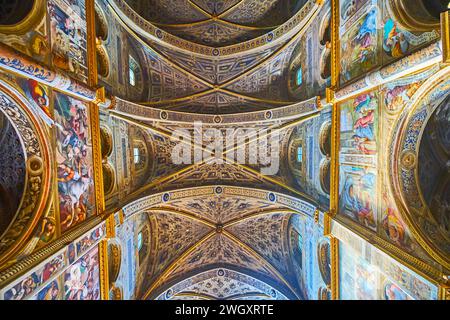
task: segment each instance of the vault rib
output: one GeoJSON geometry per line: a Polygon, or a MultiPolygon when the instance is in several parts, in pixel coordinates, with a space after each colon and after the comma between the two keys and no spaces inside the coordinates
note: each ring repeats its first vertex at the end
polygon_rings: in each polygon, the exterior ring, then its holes
{"type": "Polygon", "coordinates": [[[278,280],[280,280],[291,292],[293,294],[299,299],[301,299],[297,292],[289,283],[279,271],[268,261],[263,257],[255,250],[243,242],[229,231],[223,230],[222,234],[235,243],[248,253],[254,258],[261,263],[275,275],[277,276],[278,280]]]}
{"type": "Polygon", "coordinates": [[[170,274],[178,265],[178,263],[184,259],[188,256],[200,246],[205,242],[211,238],[216,234],[215,230],[208,233],[195,243],[187,249],[176,259],[158,276],[143,296],[143,299],[147,299],[150,295],[170,274]]]}

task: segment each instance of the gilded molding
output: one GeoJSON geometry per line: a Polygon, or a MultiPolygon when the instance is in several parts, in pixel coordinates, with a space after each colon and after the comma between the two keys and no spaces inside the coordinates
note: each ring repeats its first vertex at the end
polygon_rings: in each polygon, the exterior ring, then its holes
{"type": "Polygon", "coordinates": [[[339,240],[336,238],[330,235],[329,237],[330,241],[331,257],[331,299],[334,300],[339,300],[339,245],[339,240]]]}
{"type": "Polygon", "coordinates": [[[71,229],[65,233],[59,238],[38,250],[0,271],[0,288],[3,288],[11,282],[19,277],[29,270],[33,268],[43,261],[62,249],[69,243],[73,242],[78,238],[98,225],[104,220],[99,216],[94,216],[73,229],[71,229]]]}
{"type": "Polygon", "coordinates": [[[108,254],[108,240],[104,239],[98,244],[99,258],[100,285],[100,295],[102,300],[109,300],[109,293],[110,289],[109,280],[108,254]]]}
{"type": "MultiPolygon", "coordinates": [[[[331,0],[331,41],[332,45],[331,50],[331,89],[336,90],[339,86],[340,62],[340,39],[339,35],[340,17],[339,13],[340,9],[339,6],[341,1],[337,0],[331,0]]],[[[327,102],[331,102],[331,99],[329,99],[328,90],[327,92],[327,102]]]]}
{"type": "Polygon", "coordinates": [[[90,102],[90,118],[91,130],[92,144],[93,154],[94,182],[97,214],[102,214],[105,210],[105,202],[103,181],[102,158],[101,146],[100,125],[99,113],[98,106],[90,102]]]}
{"type": "Polygon", "coordinates": [[[442,43],[443,59],[443,63],[450,64],[450,11],[447,11],[441,14],[441,39],[442,43]]]}
{"type": "Polygon", "coordinates": [[[9,226],[0,238],[0,264],[4,263],[20,250],[31,235],[40,218],[49,208],[49,204],[51,201],[50,191],[52,188],[51,184],[52,168],[51,162],[52,154],[50,146],[47,142],[44,126],[35,115],[23,97],[17,92],[8,86],[4,82],[0,82],[0,108],[9,121],[13,123],[24,147],[26,166],[27,171],[24,190],[19,208],[14,218],[9,226]]]}

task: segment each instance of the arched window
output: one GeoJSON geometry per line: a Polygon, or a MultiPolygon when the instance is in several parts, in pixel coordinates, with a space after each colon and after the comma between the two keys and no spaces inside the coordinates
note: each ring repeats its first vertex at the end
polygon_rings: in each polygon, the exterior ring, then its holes
{"type": "Polygon", "coordinates": [[[303,146],[301,145],[300,144],[297,148],[297,162],[301,164],[303,161],[303,146]]]}
{"type": "Polygon", "coordinates": [[[134,146],[133,151],[134,164],[139,164],[141,160],[141,156],[139,147],[135,147],[134,146]]]}
{"type": "Polygon", "coordinates": [[[303,82],[303,71],[301,66],[297,69],[296,74],[296,84],[297,86],[301,86],[303,82]]]}
{"type": "Polygon", "coordinates": [[[138,85],[137,84],[140,80],[140,69],[139,65],[135,59],[130,55],[129,56],[129,81],[130,85],[134,86],[138,85]]]}
{"type": "Polygon", "coordinates": [[[142,249],[143,245],[143,236],[142,232],[139,232],[137,238],[137,246],[139,253],[142,249]]]}

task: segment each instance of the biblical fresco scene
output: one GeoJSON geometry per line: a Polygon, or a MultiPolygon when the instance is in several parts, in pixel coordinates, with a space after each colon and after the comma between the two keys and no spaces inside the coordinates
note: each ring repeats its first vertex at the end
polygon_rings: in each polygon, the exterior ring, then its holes
{"type": "Polygon", "coordinates": [[[158,300],[273,300],[448,300],[450,296],[450,131],[450,5],[448,0],[261,0],[150,0],[13,0],[0,2],[0,300],[158,300]]]}

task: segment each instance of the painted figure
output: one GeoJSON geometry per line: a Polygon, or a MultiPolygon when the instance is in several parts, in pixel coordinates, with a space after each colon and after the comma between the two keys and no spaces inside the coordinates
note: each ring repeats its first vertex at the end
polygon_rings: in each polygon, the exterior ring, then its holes
{"type": "Polygon", "coordinates": [[[64,295],[66,300],[97,300],[100,298],[99,279],[98,256],[97,249],[94,249],[84,256],[67,270],[64,277],[64,283],[65,291],[64,295]]]}
{"type": "Polygon", "coordinates": [[[357,117],[354,123],[353,128],[354,135],[352,136],[355,149],[364,154],[376,154],[376,147],[374,130],[375,116],[376,102],[371,94],[366,94],[355,99],[354,104],[354,111],[357,117]]]}
{"type": "Polygon", "coordinates": [[[395,58],[399,58],[406,54],[409,48],[409,44],[404,32],[400,31],[392,19],[386,21],[384,27],[384,31],[383,48],[386,53],[395,58]]]}
{"type": "Polygon", "coordinates": [[[85,220],[88,216],[92,208],[90,196],[93,187],[92,170],[92,166],[89,158],[91,153],[91,147],[88,143],[89,130],[88,125],[87,108],[85,104],[76,100],[60,94],[56,94],[55,115],[56,123],[58,130],[57,169],[58,189],[60,197],[60,218],[62,231],[85,220]]]}
{"type": "Polygon", "coordinates": [[[364,173],[358,177],[349,175],[347,176],[341,196],[342,205],[341,210],[362,225],[373,228],[376,224],[375,219],[374,204],[375,188],[376,181],[375,183],[376,176],[372,173],[364,173]]]}

